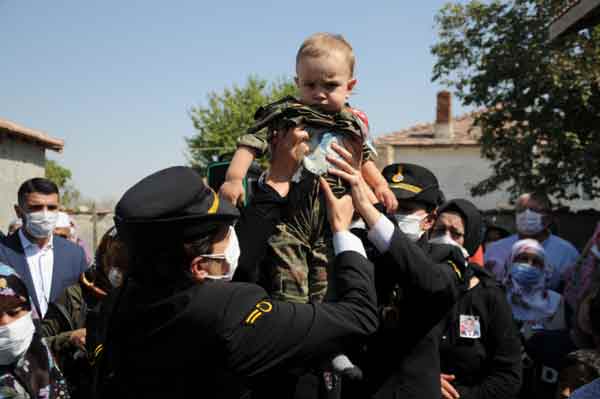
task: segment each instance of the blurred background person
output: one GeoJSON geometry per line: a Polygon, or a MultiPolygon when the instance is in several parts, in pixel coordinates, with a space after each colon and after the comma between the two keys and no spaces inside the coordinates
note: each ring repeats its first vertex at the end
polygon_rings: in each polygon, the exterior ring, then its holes
{"type": "Polygon", "coordinates": [[[97,251],[95,263],[81,275],[79,281],[67,288],[57,300],[49,304],[48,310],[42,322],[42,333],[56,358],[69,384],[73,398],[86,398],[90,396],[91,378],[91,370],[88,360],[89,356],[86,348],[87,328],[88,323],[98,323],[97,319],[101,303],[112,290],[121,286],[127,273],[129,262],[125,245],[119,238],[113,226],[102,238],[97,251]]]}
{"type": "Polygon", "coordinates": [[[547,195],[540,193],[525,193],[518,198],[515,205],[515,218],[517,233],[488,245],[484,256],[486,268],[493,271],[499,281],[504,280],[510,266],[510,256],[513,245],[519,240],[527,238],[536,240],[543,246],[548,264],[552,269],[552,273],[548,282],[548,288],[561,292],[565,274],[570,267],[574,266],[579,256],[577,249],[569,242],[553,234],[550,229],[553,222],[553,216],[551,203],[547,195]]]}
{"type": "Polygon", "coordinates": [[[600,354],[597,350],[591,349],[582,349],[568,354],[565,361],[565,367],[561,370],[556,398],[559,399],[565,399],[570,397],[572,392],[584,385],[585,385],[600,377],[600,354]]]}

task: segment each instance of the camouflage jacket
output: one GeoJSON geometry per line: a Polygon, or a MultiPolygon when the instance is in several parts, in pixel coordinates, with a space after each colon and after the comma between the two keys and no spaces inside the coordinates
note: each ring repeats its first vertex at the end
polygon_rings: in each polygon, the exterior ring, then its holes
{"type": "Polygon", "coordinates": [[[363,161],[373,160],[373,153],[366,144],[368,137],[368,128],[348,105],[339,112],[335,113],[326,113],[317,108],[302,104],[295,97],[287,96],[282,99],[270,104],[258,108],[255,114],[255,124],[248,129],[246,134],[238,138],[238,145],[246,146],[255,150],[258,156],[263,155],[268,149],[268,143],[273,136],[274,132],[302,124],[317,127],[328,128],[355,137],[363,143],[363,161]]]}

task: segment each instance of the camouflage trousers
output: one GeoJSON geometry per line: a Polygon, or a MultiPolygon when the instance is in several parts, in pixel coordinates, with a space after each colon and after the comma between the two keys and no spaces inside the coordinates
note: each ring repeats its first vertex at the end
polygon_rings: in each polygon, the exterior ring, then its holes
{"type": "MultiPolygon", "coordinates": [[[[293,187],[294,193],[290,192],[291,201],[291,207],[295,208],[289,217],[285,217],[276,227],[276,231],[269,239],[266,260],[266,264],[271,295],[277,299],[294,303],[323,302],[328,286],[328,270],[330,263],[334,258],[332,236],[327,217],[327,211],[323,196],[320,192],[319,181],[317,177],[307,173],[297,187],[293,187]]],[[[333,187],[334,191],[339,192],[340,187],[333,187]]]]}

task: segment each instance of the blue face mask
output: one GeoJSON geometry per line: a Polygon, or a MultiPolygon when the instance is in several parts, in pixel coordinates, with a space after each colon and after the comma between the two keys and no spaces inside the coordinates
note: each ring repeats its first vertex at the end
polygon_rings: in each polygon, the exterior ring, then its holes
{"type": "Polygon", "coordinates": [[[540,269],[536,267],[530,265],[526,263],[513,263],[510,272],[513,280],[517,283],[524,288],[529,288],[533,287],[541,282],[544,277],[544,272],[540,269]]]}

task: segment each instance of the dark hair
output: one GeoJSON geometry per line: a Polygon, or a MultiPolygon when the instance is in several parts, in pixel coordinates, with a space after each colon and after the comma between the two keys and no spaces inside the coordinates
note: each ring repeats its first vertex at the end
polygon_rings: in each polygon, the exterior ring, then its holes
{"type": "Polygon", "coordinates": [[[223,224],[219,224],[212,230],[193,240],[175,239],[169,240],[168,237],[176,234],[156,232],[157,239],[150,241],[137,238],[126,243],[130,264],[129,276],[142,284],[162,289],[171,290],[191,282],[189,267],[191,260],[200,255],[210,253],[211,247],[223,224]]]}
{"type": "Polygon", "coordinates": [[[105,272],[110,268],[115,267],[119,269],[124,273],[126,273],[128,269],[129,263],[127,249],[124,242],[120,239],[114,226],[104,234],[96,251],[95,258],[95,264],[105,272]]]}
{"type": "Polygon", "coordinates": [[[59,190],[56,184],[50,180],[43,178],[32,178],[22,183],[18,191],[18,203],[21,207],[25,205],[26,200],[26,196],[32,193],[38,193],[48,195],[55,194],[59,195],[59,190]]]}

